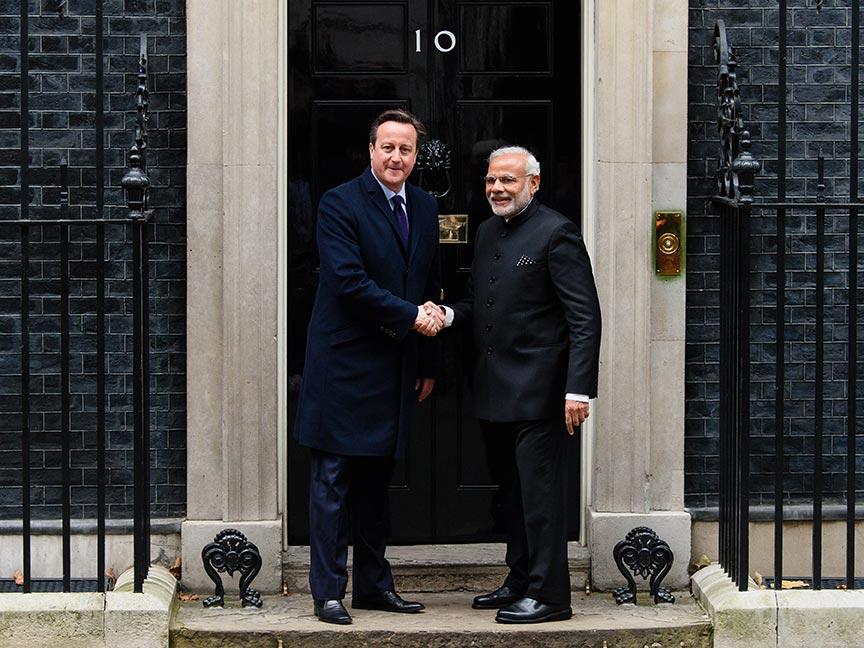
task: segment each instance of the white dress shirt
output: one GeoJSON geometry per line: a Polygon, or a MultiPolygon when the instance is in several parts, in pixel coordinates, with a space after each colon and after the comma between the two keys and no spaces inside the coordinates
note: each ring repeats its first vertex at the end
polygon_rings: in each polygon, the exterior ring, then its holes
{"type": "Polygon", "coordinates": [[[401,196],[404,205],[406,216],[408,213],[408,206],[405,188],[405,184],[403,183],[398,192],[394,192],[386,186],[378,179],[373,170],[372,175],[381,187],[390,206],[391,210],[393,210],[395,206],[392,199],[397,195],[401,196]]]}

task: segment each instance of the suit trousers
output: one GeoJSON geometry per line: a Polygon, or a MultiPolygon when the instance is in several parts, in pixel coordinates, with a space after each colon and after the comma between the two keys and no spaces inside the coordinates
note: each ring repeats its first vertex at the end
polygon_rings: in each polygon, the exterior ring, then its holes
{"type": "Polygon", "coordinates": [[[480,421],[488,449],[494,448],[494,460],[499,466],[492,474],[497,476],[505,496],[504,500],[508,515],[506,563],[510,570],[505,584],[517,590],[525,591],[527,596],[551,605],[570,605],[570,583],[567,550],[567,453],[569,438],[561,418],[534,421],[495,423],[480,421]]]}
{"type": "Polygon", "coordinates": [[[382,592],[395,590],[390,565],[385,557],[386,545],[390,534],[388,488],[390,483],[394,462],[393,457],[361,457],[337,455],[311,448],[310,477],[310,565],[309,582],[313,598],[321,600],[344,599],[347,586],[347,553],[349,540],[353,540],[353,596],[357,598],[373,598],[382,592]]]}

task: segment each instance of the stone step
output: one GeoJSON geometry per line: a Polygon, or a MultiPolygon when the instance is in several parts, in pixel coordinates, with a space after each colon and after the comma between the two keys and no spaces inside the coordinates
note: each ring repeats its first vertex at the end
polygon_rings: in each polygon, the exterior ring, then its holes
{"type": "MultiPolygon", "coordinates": [[[[473,544],[455,544],[392,546],[387,548],[387,557],[391,564],[397,589],[401,592],[489,591],[501,586],[508,572],[504,563],[505,547],[504,543],[477,543],[473,544]]],[[[283,565],[283,580],[289,593],[308,593],[309,546],[291,546],[286,550],[283,565]]],[[[572,591],[584,591],[588,580],[590,564],[590,555],[587,548],[575,541],[567,544],[572,591]]],[[[349,552],[349,571],[351,561],[349,552]]]]}
{"type": "Polygon", "coordinates": [[[204,609],[199,601],[182,603],[171,629],[171,648],[363,648],[385,646],[404,648],[442,648],[470,646],[474,648],[525,647],[562,648],[566,647],[595,648],[711,648],[713,631],[708,618],[687,592],[677,593],[678,601],[673,605],[650,605],[646,594],[641,596],[642,605],[617,606],[609,594],[573,594],[574,617],[568,621],[527,625],[503,625],[494,622],[495,611],[471,609],[471,592],[424,593],[411,598],[422,601],[428,608],[422,614],[402,615],[347,608],[355,618],[350,626],[337,626],[321,623],[313,616],[311,599],[306,595],[265,596],[263,609],[241,608],[235,596],[225,603],[229,607],[204,609]]]}

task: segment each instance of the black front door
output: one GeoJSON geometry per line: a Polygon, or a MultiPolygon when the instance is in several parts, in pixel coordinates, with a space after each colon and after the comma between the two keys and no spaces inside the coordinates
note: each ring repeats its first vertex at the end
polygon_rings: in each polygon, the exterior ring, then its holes
{"type": "MultiPolygon", "coordinates": [[[[289,426],[293,427],[299,383],[302,379],[306,331],[316,284],[315,213],[322,192],[359,174],[368,164],[368,125],[385,108],[401,105],[426,122],[431,138],[442,141],[452,151],[449,173],[415,171],[411,181],[440,193],[442,271],[445,302],[462,296],[472,256],[476,227],[491,214],[481,187],[486,155],[496,146],[515,143],[533,149],[543,167],[540,200],[580,221],[580,3],[522,0],[517,2],[468,0],[333,1],[291,0],[289,22],[289,426]]],[[[471,336],[448,330],[444,336],[443,368],[432,399],[418,407],[407,458],[398,464],[391,489],[393,536],[395,542],[487,541],[501,538],[501,522],[490,461],[496,449],[494,440],[484,440],[472,415],[470,383],[471,336]]],[[[289,542],[307,543],[308,454],[291,439],[289,446],[289,542]]],[[[571,443],[570,527],[573,538],[579,533],[579,443],[571,443]]]]}

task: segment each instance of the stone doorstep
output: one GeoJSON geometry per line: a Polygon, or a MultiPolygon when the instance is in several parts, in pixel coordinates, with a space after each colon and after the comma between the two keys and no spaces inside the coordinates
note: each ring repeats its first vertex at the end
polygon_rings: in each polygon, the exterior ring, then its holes
{"type": "Polygon", "coordinates": [[[227,607],[204,609],[199,601],[182,603],[171,631],[171,648],[347,648],[377,646],[405,648],[439,648],[456,647],[493,648],[514,646],[602,648],[640,648],[712,648],[712,628],[708,618],[686,591],[677,593],[678,602],[673,605],[650,605],[646,594],[640,597],[641,605],[617,606],[608,594],[573,594],[574,617],[568,621],[531,625],[502,625],[494,622],[495,611],[470,609],[472,592],[425,593],[414,597],[428,607],[422,614],[402,615],[366,610],[351,610],[349,595],[345,602],[355,622],[347,627],[323,624],[313,616],[311,599],[307,595],[265,596],[262,609],[241,608],[237,599],[227,600],[227,607]]]}
{"type": "Polygon", "coordinates": [[[862,645],[860,624],[864,618],[864,591],[822,590],[760,590],[751,580],[747,591],[740,592],[718,564],[713,564],[695,573],[692,579],[693,594],[713,619],[716,646],[724,648],[846,648],[862,645]]]}
{"type": "MultiPolygon", "coordinates": [[[[489,591],[500,587],[508,572],[504,563],[505,547],[504,543],[476,543],[470,544],[409,545],[387,547],[387,557],[391,564],[397,589],[402,592],[489,591]]],[[[284,552],[283,579],[289,593],[308,593],[309,546],[291,546],[284,552]]],[[[569,542],[568,553],[572,592],[583,592],[589,577],[590,557],[588,549],[576,542],[569,542]]],[[[349,571],[351,564],[351,554],[349,550],[349,571]]],[[[349,593],[351,585],[349,577],[349,593]]]]}

